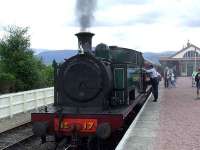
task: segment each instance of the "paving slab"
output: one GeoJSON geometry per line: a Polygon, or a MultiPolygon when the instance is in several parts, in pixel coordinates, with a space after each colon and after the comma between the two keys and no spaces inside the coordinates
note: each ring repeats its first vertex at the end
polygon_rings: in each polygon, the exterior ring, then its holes
{"type": "Polygon", "coordinates": [[[182,77],[177,80],[177,88],[170,88],[164,89],[164,95],[160,104],[160,113],[159,126],[156,139],[154,145],[154,150],[200,150],[200,100],[196,99],[196,88],[191,86],[192,80],[190,77],[182,77]]]}
{"type": "Polygon", "coordinates": [[[162,82],[160,85],[158,102],[152,102],[152,100],[149,100],[140,116],[137,120],[136,124],[128,129],[129,132],[124,142],[121,147],[117,147],[116,150],[200,150],[200,99],[196,99],[196,89],[190,85],[192,81],[190,77],[178,77],[177,84],[176,88],[164,88],[162,82]]]}

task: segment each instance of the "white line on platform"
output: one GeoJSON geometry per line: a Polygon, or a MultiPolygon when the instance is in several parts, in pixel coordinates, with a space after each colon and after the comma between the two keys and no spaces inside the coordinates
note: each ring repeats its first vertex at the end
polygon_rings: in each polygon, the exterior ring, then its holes
{"type": "Polygon", "coordinates": [[[124,146],[126,143],[126,142],[130,136],[132,131],[133,130],[130,130],[134,128],[136,124],[138,119],[142,113],[151,96],[152,96],[152,93],[151,93],[143,106],[138,114],[134,120],[131,124],[129,128],[128,129],[120,142],[117,146],[115,150],[124,150],[124,146]]]}

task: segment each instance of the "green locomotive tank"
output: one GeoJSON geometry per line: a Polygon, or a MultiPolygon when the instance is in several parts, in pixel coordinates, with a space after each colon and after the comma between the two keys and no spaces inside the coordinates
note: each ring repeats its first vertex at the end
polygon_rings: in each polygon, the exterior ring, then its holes
{"type": "Polygon", "coordinates": [[[145,76],[145,71],[142,67],[144,64],[144,60],[141,52],[136,51],[131,49],[124,48],[116,46],[112,46],[108,47],[107,45],[103,44],[98,44],[95,50],[95,57],[102,59],[108,60],[112,62],[111,64],[113,73],[114,85],[114,100],[112,101],[113,105],[125,104],[129,104],[130,100],[134,100],[140,93],[145,92],[146,87],[145,86],[144,80],[145,76]]]}

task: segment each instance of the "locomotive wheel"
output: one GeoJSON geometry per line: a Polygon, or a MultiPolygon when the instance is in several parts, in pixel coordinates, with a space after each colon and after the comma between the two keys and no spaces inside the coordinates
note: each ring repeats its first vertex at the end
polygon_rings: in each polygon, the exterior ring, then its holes
{"type": "Polygon", "coordinates": [[[88,138],[87,149],[90,150],[109,150],[113,149],[113,143],[114,145],[113,140],[111,137],[105,140],[103,140],[99,138],[96,136],[92,136],[88,138]]]}
{"type": "Polygon", "coordinates": [[[97,145],[97,137],[96,136],[92,136],[88,138],[88,143],[87,144],[88,150],[91,150],[96,149],[97,145]]]}
{"type": "Polygon", "coordinates": [[[88,150],[105,150],[103,147],[103,142],[96,136],[90,136],[88,139],[88,145],[87,143],[88,150]]]}

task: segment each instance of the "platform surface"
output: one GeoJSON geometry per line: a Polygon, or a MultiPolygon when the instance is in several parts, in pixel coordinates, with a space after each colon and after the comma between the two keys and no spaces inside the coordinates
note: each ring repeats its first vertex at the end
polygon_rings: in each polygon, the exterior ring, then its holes
{"type": "Polygon", "coordinates": [[[177,88],[164,88],[162,83],[160,84],[159,91],[159,97],[158,102],[152,102],[153,97],[148,101],[143,111],[139,117],[135,125],[130,126],[129,130],[129,134],[125,137],[124,143],[117,147],[116,150],[200,150],[200,99],[196,99],[196,88],[192,87],[192,81],[190,77],[179,77],[177,80],[177,88]]]}

